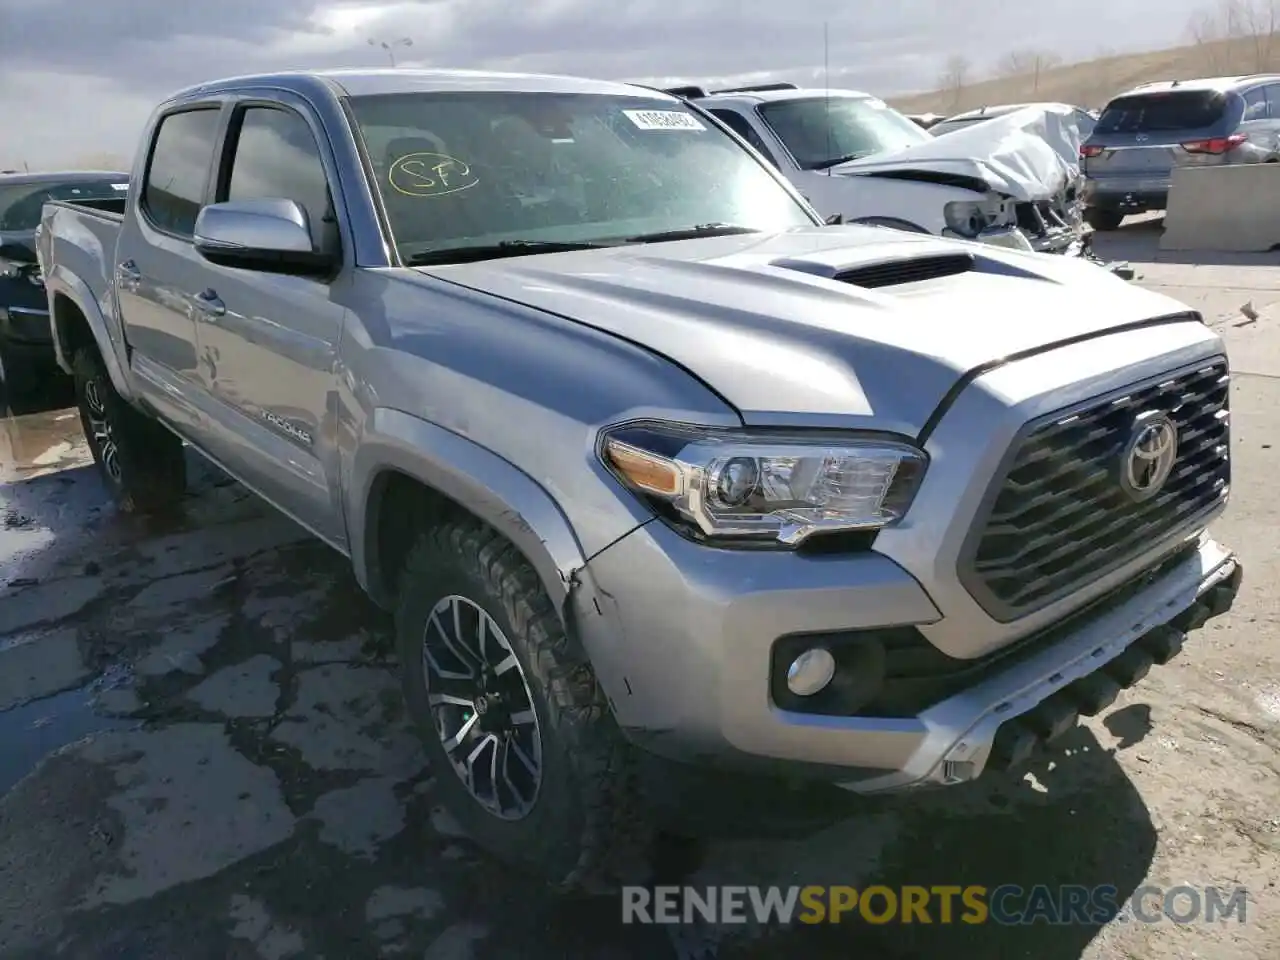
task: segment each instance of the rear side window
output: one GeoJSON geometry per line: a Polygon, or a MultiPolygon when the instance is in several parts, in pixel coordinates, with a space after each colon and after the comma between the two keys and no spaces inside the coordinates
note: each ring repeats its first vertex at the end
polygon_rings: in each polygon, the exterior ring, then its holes
{"type": "Polygon", "coordinates": [[[1095,128],[1095,133],[1140,133],[1197,130],[1213,126],[1225,118],[1230,100],[1224,92],[1200,90],[1145,94],[1121,97],[1110,102],[1103,112],[1095,128]]]}
{"type": "Polygon", "coordinates": [[[216,107],[170,114],[162,120],[156,136],[142,195],[143,207],[148,217],[157,227],[182,236],[191,236],[203,201],[216,141],[220,114],[216,107]]]}

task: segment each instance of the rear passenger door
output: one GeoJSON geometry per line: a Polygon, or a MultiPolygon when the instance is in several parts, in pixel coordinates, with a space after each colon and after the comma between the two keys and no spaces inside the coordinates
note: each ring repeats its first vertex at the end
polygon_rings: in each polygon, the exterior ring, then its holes
{"type": "MultiPolygon", "coordinates": [[[[210,453],[234,467],[244,481],[331,544],[345,550],[346,538],[340,503],[336,441],[336,355],[346,310],[332,297],[332,285],[324,280],[206,264],[196,293],[216,307],[201,314],[198,329],[202,378],[214,402],[210,453]]],[[[327,141],[303,101],[241,98],[232,105],[214,189],[213,202],[266,198],[295,200],[306,211],[314,245],[344,245],[329,185],[337,180],[327,141]]]]}
{"type": "Polygon", "coordinates": [[[189,294],[196,291],[208,266],[192,247],[194,222],[208,195],[221,118],[221,102],[181,106],[161,118],[155,128],[133,216],[126,217],[117,249],[104,254],[119,261],[108,265],[114,269],[119,315],[132,352],[131,361],[141,391],[160,413],[191,440],[199,442],[204,427],[194,314],[189,294]]]}

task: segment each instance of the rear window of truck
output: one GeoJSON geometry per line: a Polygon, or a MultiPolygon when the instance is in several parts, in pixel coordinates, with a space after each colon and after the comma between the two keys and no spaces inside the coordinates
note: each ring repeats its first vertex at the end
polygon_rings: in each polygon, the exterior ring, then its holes
{"type": "Polygon", "coordinates": [[[1094,129],[1094,133],[1137,133],[1197,130],[1213,126],[1223,119],[1228,109],[1229,98],[1223,91],[1178,91],[1133,95],[1118,98],[1110,102],[1104,110],[1094,129]]]}

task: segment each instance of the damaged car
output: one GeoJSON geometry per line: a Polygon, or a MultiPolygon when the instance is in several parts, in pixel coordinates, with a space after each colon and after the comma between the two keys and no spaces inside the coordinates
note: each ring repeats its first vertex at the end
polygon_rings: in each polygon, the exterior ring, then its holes
{"type": "Polygon", "coordinates": [[[823,216],[833,221],[876,225],[1028,251],[1083,255],[1081,212],[1077,200],[1079,134],[1068,116],[1053,109],[1030,108],[939,139],[880,99],[859,91],[798,88],[787,83],[709,92],[694,86],[669,88],[665,91],[688,99],[740,135],[795,185],[823,216]]]}

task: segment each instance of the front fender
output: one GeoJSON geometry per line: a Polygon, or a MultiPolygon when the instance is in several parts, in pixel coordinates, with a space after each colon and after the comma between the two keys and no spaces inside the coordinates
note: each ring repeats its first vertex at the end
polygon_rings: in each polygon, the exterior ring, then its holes
{"type": "Polygon", "coordinates": [[[102,357],[113,386],[122,397],[131,398],[132,392],[124,371],[127,361],[123,341],[110,335],[111,327],[102,313],[97,299],[86,282],[63,266],[56,264],[44,279],[50,307],[50,318],[56,359],[60,369],[71,374],[70,340],[68,326],[72,321],[64,304],[59,303],[60,298],[70,301],[83,317],[102,357]]]}
{"type": "Polygon", "coordinates": [[[563,610],[576,574],[584,567],[587,558],[564,512],[542,485],[506,460],[466,438],[417,417],[394,409],[377,408],[368,422],[353,459],[346,506],[353,564],[358,581],[374,597],[386,596],[386,586],[370,552],[377,530],[371,523],[371,502],[379,476],[388,470],[401,472],[455,501],[508,538],[530,561],[557,609],[563,610]]]}

